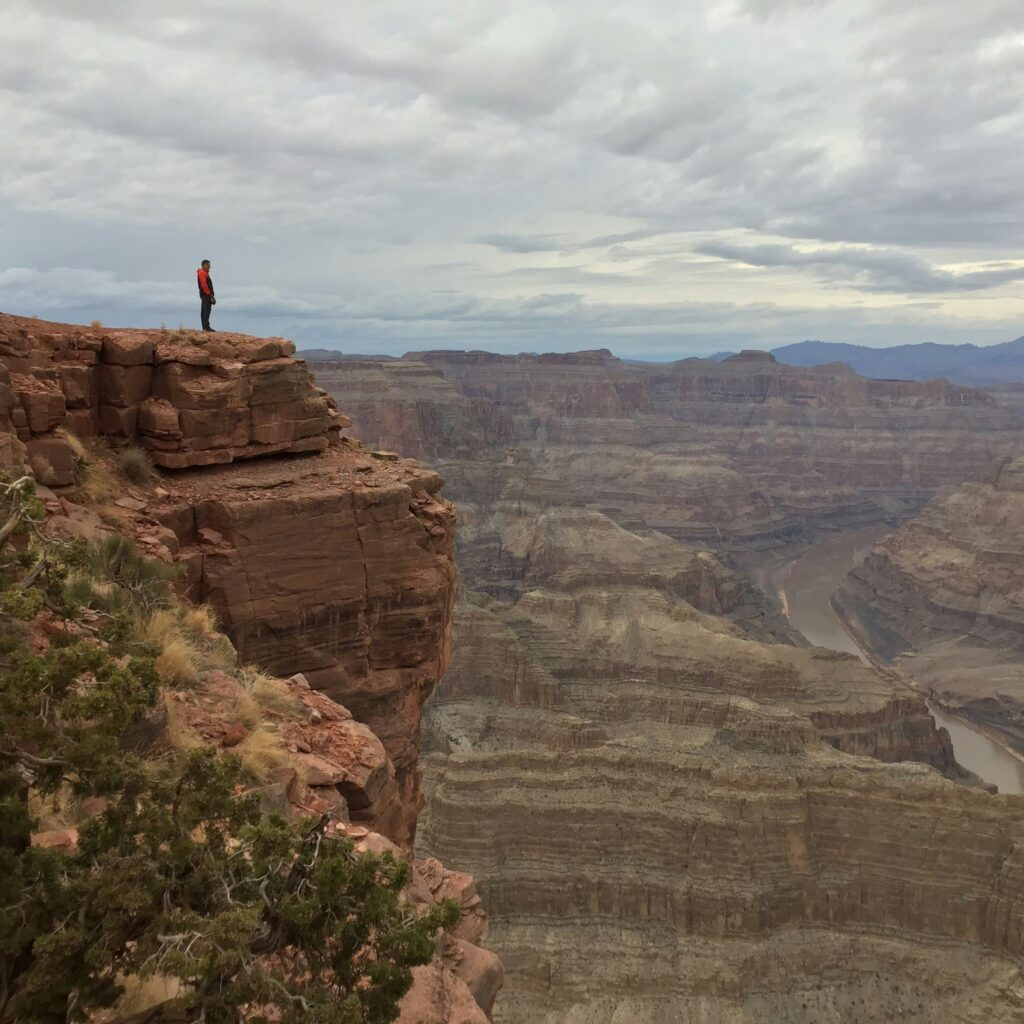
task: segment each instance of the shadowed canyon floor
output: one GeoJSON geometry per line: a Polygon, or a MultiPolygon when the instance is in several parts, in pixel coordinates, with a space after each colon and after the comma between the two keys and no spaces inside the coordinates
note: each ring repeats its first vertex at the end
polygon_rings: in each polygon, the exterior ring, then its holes
{"type": "Polygon", "coordinates": [[[451,665],[425,715],[425,769],[429,798],[419,835],[421,846],[475,871],[509,977],[494,1019],[517,1024],[616,1024],[671,1021],[717,1024],[911,1021],[1016,1022],[1024,1012],[1024,801],[961,785],[946,733],[936,730],[922,698],[900,676],[870,668],[852,655],[810,648],[732,560],[777,557],[827,531],[899,519],[924,503],[935,488],[982,476],[1021,442],[1021,418],[984,393],[946,385],[864,381],[841,366],[797,371],[752,353],[720,365],[697,361],[640,369],[598,352],[544,358],[425,352],[402,360],[316,364],[317,377],[371,441],[427,455],[444,470],[461,512],[458,558],[462,576],[451,665]]]}

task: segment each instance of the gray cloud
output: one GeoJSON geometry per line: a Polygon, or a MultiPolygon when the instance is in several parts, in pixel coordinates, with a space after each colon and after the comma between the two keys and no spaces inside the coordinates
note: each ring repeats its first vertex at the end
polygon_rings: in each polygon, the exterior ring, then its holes
{"type": "Polygon", "coordinates": [[[479,243],[491,246],[505,253],[524,254],[543,252],[557,252],[564,248],[563,244],[550,236],[531,236],[498,233],[480,236],[473,240],[479,243]]]}
{"type": "Polygon", "coordinates": [[[956,273],[932,265],[919,257],[892,249],[842,246],[805,252],[792,245],[778,244],[743,245],[720,241],[712,241],[695,246],[697,252],[754,267],[790,267],[810,269],[827,280],[841,281],[863,291],[896,293],[963,292],[994,288],[1007,283],[1024,280],[1024,263],[995,265],[979,270],[956,273]]]}
{"type": "Polygon", "coordinates": [[[270,0],[206,0],[201,8],[177,10],[158,0],[5,0],[0,17],[6,52],[0,71],[0,270],[3,302],[15,308],[174,319],[192,317],[193,261],[208,254],[239,322],[307,332],[354,324],[391,345],[403,330],[466,333],[473,322],[499,345],[513,333],[542,332],[528,347],[604,331],[635,339],[672,329],[659,319],[682,295],[711,294],[722,322],[699,330],[749,339],[760,330],[802,330],[860,340],[879,338],[883,322],[906,341],[915,321],[922,336],[995,337],[1020,313],[1019,227],[1024,221],[1024,4],[1007,0],[703,0],[688,4],[641,0],[633,4],[397,2],[327,8],[316,0],[292,0],[285,15],[270,0]],[[942,297],[935,309],[906,304],[913,294],[942,297]],[[885,313],[857,311],[865,292],[885,313]],[[632,334],[618,312],[638,318],[632,334]],[[579,295],[549,306],[549,295],[579,295]]]}

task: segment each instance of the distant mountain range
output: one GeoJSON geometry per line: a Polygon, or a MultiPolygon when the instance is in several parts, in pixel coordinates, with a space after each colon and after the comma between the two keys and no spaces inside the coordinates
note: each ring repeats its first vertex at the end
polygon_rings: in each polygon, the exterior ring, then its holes
{"type": "MultiPolygon", "coordinates": [[[[879,379],[902,379],[925,380],[939,377],[967,385],[986,385],[1024,381],[1024,336],[1013,341],[989,346],[979,346],[972,344],[953,345],[930,343],[909,344],[885,348],[871,348],[857,345],[816,341],[805,341],[776,348],[771,351],[779,362],[797,366],[814,366],[837,362],[844,363],[863,376],[879,379]]],[[[731,353],[716,353],[712,358],[720,360],[731,353]]]]}
{"type": "MultiPolygon", "coordinates": [[[[809,367],[839,362],[845,363],[862,376],[879,379],[922,380],[944,378],[956,383],[979,386],[1024,382],[1024,335],[1014,341],[988,346],[924,343],[900,345],[888,348],[872,348],[858,345],[811,340],[782,346],[771,350],[777,361],[788,365],[809,367]]],[[[329,360],[389,359],[395,357],[345,354],[327,349],[299,350],[297,355],[310,361],[329,360]]],[[[708,358],[720,361],[736,354],[732,352],[718,352],[708,358]]],[[[623,360],[628,363],[639,361],[623,360]]]]}

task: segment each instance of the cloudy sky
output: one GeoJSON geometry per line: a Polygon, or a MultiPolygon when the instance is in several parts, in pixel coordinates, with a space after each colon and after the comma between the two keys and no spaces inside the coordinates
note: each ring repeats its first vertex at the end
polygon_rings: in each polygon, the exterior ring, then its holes
{"type": "Polygon", "coordinates": [[[199,326],[194,271],[201,257],[210,257],[219,298],[214,326],[295,337],[302,345],[395,353],[428,346],[532,351],[606,346],[623,355],[659,358],[816,338],[878,345],[926,340],[995,343],[1024,334],[1024,8],[1022,0],[578,0],[443,0],[350,2],[235,0],[4,0],[0,8],[0,310],[52,319],[199,326]]]}

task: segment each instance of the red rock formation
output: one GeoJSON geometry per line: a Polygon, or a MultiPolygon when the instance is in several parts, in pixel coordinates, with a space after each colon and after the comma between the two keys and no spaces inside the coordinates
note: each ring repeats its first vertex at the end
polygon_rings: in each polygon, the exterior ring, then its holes
{"type": "Polygon", "coordinates": [[[82,439],[99,435],[143,444],[157,465],[173,468],[219,464],[273,453],[323,451],[332,433],[350,422],[336,412],[333,401],[314,387],[303,362],[291,358],[295,346],[289,341],[219,333],[214,337],[158,331],[88,329],[0,315],[0,355],[8,371],[10,397],[0,393],[0,416],[10,421],[32,456],[43,456],[54,469],[41,482],[56,486],[70,485],[73,453],[54,430],[62,427],[82,439]]]}
{"type": "MultiPolygon", "coordinates": [[[[27,464],[44,487],[49,531],[64,536],[89,538],[112,528],[134,535],[146,552],[182,564],[181,593],[212,605],[243,660],[282,676],[297,674],[289,685],[309,718],[277,724],[291,761],[257,790],[268,808],[330,814],[361,847],[410,855],[421,797],[418,766],[421,708],[450,661],[455,512],[439,493],[442,477],[390,452],[369,451],[338,434],[349,422],[314,382],[289,341],[220,334],[212,338],[159,331],[106,331],[0,315],[0,468],[20,472],[27,464]],[[81,440],[99,436],[117,445],[132,441],[145,447],[161,471],[157,486],[129,487],[99,516],[74,502],[82,457],[81,440]]],[[[436,962],[419,970],[403,1009],[402,1021],[475,1024],[488,1020],[502,975],[498,959],[477,946],[486,922],[470,878],[430,861],[416,862],[409,898],[416,904],[455,898],[463,908],[462,920],[442,942],[436,962]]],[[[175,715],[205,743],[244,753],[250,730],[235,717],[238,684],[223,673],[207,672],[198,691],[168,694],[175,715]]]]}
{"type": "Polygon", "coordinates": [[[450,504],[437,497],[441,477],[408,461],[388,462],[344,445],[321,455],[286,461],[266,461],[175,475],[172,494],[147,506],[148,514],[171,530],[188,573],[183,583],[191,598],[212,604],[243,658],[280,674],[300,671],[316,687],[348,707],[379,736],[395,766],[403,813],[385,832],[403,845],[410,846],[421,801],[417,769],[421,708],[448,664],[454,584],[453,545],[454,513],[450,504]]]}
{"type": "Polygon", "coordinates": [[[183,589],[191,599],[212,604],[243,658],[278,674],[304,673],[312,684],[345,704],[380,737],[395,767],[401,809],[385,826],[390,837],[410,847],[421,802],[417,768],[421,708],[450,659],[454,517],[451,505],[438,496],[442,477],[392,453],[364,451],[357,441],[330,445],[348,421],[316,385],[289,341],[217,333],[214,337],[156,331],[92,329],[0,315],[0,419],[9,466],[28,458],[43,484],[61,488],[75,483],[77,454],[66,434],[142,443],[159,467],[191,470],[164,477],[161,498],[149,493],[121,512],[138,534],[187,566],[183,589]],[[307,454],[306,458],[249,461],[257,456],[307,454]]]}

